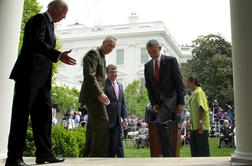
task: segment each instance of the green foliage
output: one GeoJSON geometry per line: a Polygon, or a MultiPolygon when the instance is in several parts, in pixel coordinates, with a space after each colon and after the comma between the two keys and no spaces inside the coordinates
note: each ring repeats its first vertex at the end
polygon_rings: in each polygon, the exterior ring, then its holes
{"type": "Polygon", "coordinates": [[[38,0],[24,0],[23,14],[22,17],[21,29],[20,36],[19,49],[21,48],[23,41],[24,30],[25,24],[31,17],[40,12],[41,8],[41,7],[37,1],[38,0]]]}
{"type": "Polygon", "coordinates": [[[71,109],[78,110],[79,103],[78,102],[79,93],[81,93],[76,88],[72,88],[65,86],[53,86],[51,91],[51,95],[52,103],[57,104],[64,107],[66,110],[71,109]]]}
{"type": "Polygon", "coordinates": [[[26,142],[26,146],[25,150],[23,154],[25,156],[35,156],[35,147],[33,139],[33,134],[31,126],[30,128],[31,124],[29,122],[29,126],[27,131],[26,142]]]}
{"type": "Polygon", "coordinates": [[[65,157],[77,157],[81,156],[81,152],[83,152],[84,145],[85,141],[85,129],[80,127],[72,130],[67,130],[62,127],[63,126],[57,126],[53,127],[52,134],[52,141],[53,147],[52,149],[53,151],[56,155],[57,156],[63,155],[65,157]]]}
{"type": "MultiPolygon", "coordinates": [[[[57,125],[52,127],[52,149],[53,153],[57,156],[72,157],[81,157],[83,153],[84,149],[85,137],[86,131],[85,133],[85,128],[79,127],[72,130],[68,130],[62,127],[62,126],[57,125]]],[[[26,149],[24,152],[24,156],[35,156],[35,148],[32,134],[32,130],[30,126],[28,129],[26,143],[26,149]]]]}
{"type": "Polygon", "coordinates": [[[79,153],[79,157],[83,157],[84,152],[85,148],[84,150],[86,139],[86,128],[80,127],[80,126],[76,128],[75,127],[74,132],[75,136],[77,144],[78,144],[79,153]]]}
{"type": "Polygon", "coordinates": [[[231,50],[231,44],[226,41],[219,35],[215,35],[211,34],[209,35],[200,37],[193,42],[194,47],[192,60],[189,60],[186,64],[182,64],[181,67],[182,74],[184,79],[191,75],[195,75],[199,80],[203,89],[208,97],[209,102],[211,102],[215,99],[217,99],[223,108],[227,103],[232,104],[234,100],[233,97],[233,76],[231,50]]]}
{"type": "Polygon", "coordinates": [[[129,114],[138,116],[143,117],[144,115],[145,110],[147,103],[148,105],[149,99],[148,101],[147,91],[145,87],[141,82],[137,80],[138,81],[133,81],[130,85],[129,83],[127,87],[125,90],[125,97],[127,104],[127,106],[129,114]]]}

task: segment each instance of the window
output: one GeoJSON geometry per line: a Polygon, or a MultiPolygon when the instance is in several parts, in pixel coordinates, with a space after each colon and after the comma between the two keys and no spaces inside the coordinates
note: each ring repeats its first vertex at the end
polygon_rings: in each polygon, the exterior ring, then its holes
{"type": "Polygon", "coordinates": [[[124,63],[124,50],[123,49],[119,49],[117,50],[116,63],[118,65],[123,65],[124,63]]]}
{"type": "Polygon", "coordinates": [[[142,64],[146,63],[149,59],[149,55],[146,48],[141,48],[141,64],[142,64]]]}

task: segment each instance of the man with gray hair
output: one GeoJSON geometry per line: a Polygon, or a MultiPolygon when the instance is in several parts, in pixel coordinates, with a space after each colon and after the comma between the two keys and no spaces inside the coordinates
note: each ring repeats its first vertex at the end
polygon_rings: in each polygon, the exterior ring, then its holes
{"type": "Polygon", "coordinates": [[[49,3],[47,12],[41,14],[37,14],[28,20],[25,26],[23,44],[19,55],[9,78],[15,80],[15,92],[13,102],[11,124],[9,136],[7,160],[6,161],[5,166],[27,166],[22,157],[25,146],[26,135],[28,124],[29,114],[30,116],[32,125],[34,141],[36,148],[35,156],[36,156],[36,164],[42,164],[46,162],[52,163],[65,161],[64,159],[55,157],[51,149],[51,126],[52,121],[51,102],[51,96],[50,92],[51,88],[52,72],[52,62],[56,62],[59,60],[64,63],[69,65],[73,65],[77,62],[68,55],[72,50],[61,52],[55,49],[56,41],[53,24],[62,20],[66,15],[68,11],[68,6],[63,0],[55,0],[49,3]]]}
{"type": "Polygon", "coordinates": [[[165,55],[161,54],[161,46],[157,40],[153,39],[147,42],[146,47],[149,54],[152,59],[146,63],[144,67],[144,72],[146,84],[148,95],[153,111],[157,116],[155,121],[161,149],[162,153],[164,157],[176,157],[176,150],[172,139],[177,133],[175,134],[172,126],[177,123],[176,119],[179,114],[184,110],[184,102],[185,88],[182,79],[177,61],[175,57],[165,55]]]}
{"type": "Polygon", "coordinates": [[[105,55],[109,54],[115,47],[117,39],[111,36],[107,36],[103,41],[102,45],[96,49],[93,49],[87,52],[83,59],[83,66],[84,66],[83,70],[84,80],[82,84],[79,100],[80,103],[86,105],[88,111],[88,115],[89,119],[87,128],[88,132],[88,138],[90,138],[90,152],[89,157],[107,157],[108,153],[108,124],[109,120],[107,112],[106,107],[110,102],[107,96],[104,92],[104,88],[106,68],[106,62],[105,55]]]}

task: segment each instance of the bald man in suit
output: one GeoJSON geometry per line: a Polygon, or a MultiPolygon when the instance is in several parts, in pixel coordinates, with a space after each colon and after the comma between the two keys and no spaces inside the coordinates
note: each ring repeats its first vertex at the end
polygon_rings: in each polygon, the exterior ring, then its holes
{"type": "Polygon", "coordinates": [[[52,70],[52,63],[59,60],[65,64],[74,65],[76,61],[67,55],[72,51],[61,52],[55,49],[56,41],[53,24],[62,20],[66,15],[68,11],[68,6],[63,0],[54,0],[48,4],[48,9],[46,13],[38,14],[30,18],[26,24],[24,33],[23,44],[19,55],[9,78],[15,80],[15,92],[13,102],[11,125],[10,130],[8,146],[8,156],[5,166],[27,166],[22,159],[24,149],[29,116],[30,115],[31,119],[34,141],[36,148],[36,163],[41,164],[45,162],[53,163],[65,161],[64,159],[55,157],[51,150],[51,125],[52,121],[51,102],[50,92],[51,88],[52,70]]]}

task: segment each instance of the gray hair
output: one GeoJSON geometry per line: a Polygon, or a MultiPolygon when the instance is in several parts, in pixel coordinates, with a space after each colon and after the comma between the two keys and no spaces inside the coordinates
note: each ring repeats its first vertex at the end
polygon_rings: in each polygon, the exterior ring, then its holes
{"type": "Polygon", "coordinates": [[[51,1],[48,5],[48,10],[59,7],[64,8],[62,7],[68,8],[68,7],[67,3],[62,0],[55,0],[51,1]]]}
{"type": "Polygon", "coordinates": [[[153,47],[161,47],[160,43],[155,39],[152,39],[148,41],[146,45],[146,48],[153,47]]]}
{"type": "Polygon", "coordinates": [[[114,70],[118,69],[117,68],[117,66],[113,64],[109,64],[106,68],[106,72],[108,73],[109,69],[114,70]]]}
{"type": "Polygon", "coordinates": [[[107,36],[103,41],[103,42],[110,41],[116,42],[117,40],[115,37],[111,36],[107,36]]]}

